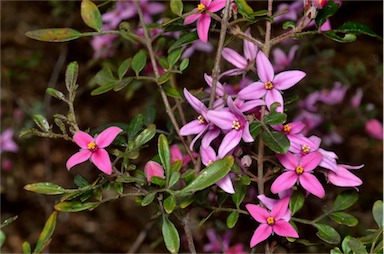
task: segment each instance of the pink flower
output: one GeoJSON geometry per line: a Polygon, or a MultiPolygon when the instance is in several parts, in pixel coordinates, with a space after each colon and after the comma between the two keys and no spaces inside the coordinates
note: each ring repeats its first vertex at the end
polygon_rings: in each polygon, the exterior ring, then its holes
{"type": "Polygon", "coordinates": [[[196,40],[192,45],[185,49],[180,59],[189,58],[193,55],[195,51],[199,51],[208,53],[213,51],[214,48],[213,48],[212,44],[208,43],[209,42],[205,43],[199,40],[196,40]]]}
{"type": "Polygon", "coordinates": [[[280,162],[285,168],[287,171],[280,175],[272,184],[271,189],[272,193],[278,193],[285,190],[289,189],[299,181],[303,188],[309,192],[321,198],[325,196],[325,191],[318,179],[311,173],[320,163],[322,159],[322,155],[318,152],[313,152],[301,158],[290,153],[282,155],[278,154],[276,155],[280,162]]]}
{"type": "Polygon", "coordinates": [[[224,8],[226,4],[226,0],[201,0],[197,7],[193,10],[195,11],[199,11],[201,12],[195,14],[191,14],[186,17],[184,21],[184,25],[188,25],[196,21],[197,19],[197,31],[199,38],[202,42],[207,42],[208,40],[208,34],[211,21],[211,16],[205,11],[212,12],[216,12],[224,8]]]}
{"type": "Polygon", "coordinates": [[[363,90],[360,88],[358,88],[356,92],[352,97],[350,101],[351,106],[354,108],[358,108],[360,106],[363,95],[363,90]]]}
{"type": "Polygon", "coordinates": [[[327,177],[329,182],[330,182],[334,185],[342,187],[354,187],[359,186],[362,184],[362,180],[353,174],[348,170],[352,169],[352,170],[361,168],[365,165],[354,166],[344,165],[341,164],[337,165],[337,171],[331,171],[327,172],[327,177]]]}
{"type": "Polygon", "coordinates": [[[283,98],[281,92],[283,90],[285,90],[297,84],[300,80],[304,78],[306,74],[304,72],[296,70],[282,72],[276,75],[275,75],[272,64],[270,62],[263,52],[260,51],[257,56],[256,60],[257,70],[260,81],[251,84],[240,91],[238,95],[240,99],[247,100],[251,100],[258,99],[265,96],[265,101],[269,110],[272,104],[276,102],[280,102],[280,106],[277,109],[278,112],[283,112],[284,104],[283,98]]]}
{"type": "Polygon", "coordinates": [[[207,229],[207,235],[209,242],[210,243],[205,244],[203,248],[205,252],[214,253],[238,254],[246,254],[243,244],[240,243],[230,246],[231,237],[232,235],[232,231],[226,231],[221,239],[213,229],[207,229]]]}
{"type": "Polygon", "coordinates": [[[66,164],[67,169],[70,170],[74,166],[83,162],[89,159],[94,163],[97,168],[103,172],[109,175],[112,173],[112,165],[109,156],[107,152],[104,148],[110,145],[119,133],[122,132],[122,129],[113,126],[106,129],[94,138],[87,133],[82,131],[78,131],[73,137],[73,138],[77,145],[81,147],[80,151],[71,156],[68,160],[66,164]]]}
{"type": "Polygon", "coordinates": [[[376,119],[372,119],[368,121],[367,121],[365,125],[365,130],[371,137],[379,140],[383,140],[383,126],[382,122],[381,122],[376,119]]]}
{"type": "Polygon", "coordinates": [[[330,90],[325,90],[321,91],[319,97],[318,96],[318,101],[320,101],[328,105],[333,105],[340,104],[344,99],[348,87],[343,85],[339,82],[335,82],[333,88],[329,91],[330,90]]]}
{"type": "Polygon", "coordinates": [[[301,133],[304,128],[305,128],[305,124],[299,121],[295,122],[288,123],[284,125],[280,124],[278,125],[272,126],[272,128],[285,134],[289,140],[292,148],[293,147],[298,146],[301,141],[301,137],[302,137],[301,133]]]}
{"type": "Polygon", "coordinates": [[[298,47],[296,44],[295,46],[291,47],[288,54],[285,54],[284,51],[279,48],[274,49],[272,52],[272,53],[274,60],[274,71],[277,72],[281,71],[285,69],[290,66],[292,62],[298,47]]]}
{"type": "Polygon", "coordinates": [[[273,208],[270,212],[264,208],[257,205],[251,204],[247,204],[246,207],[252,217],[261,224],[259,226],[255,231],[251,239],[250,244],[251,248],[268,238],[272,233],[285,237],[292,237],[297,238],[299,237],[293,226],[283,219],[283,216],[287,213],[290,197],[285,197],[276,203],[273,208]]]}
{"type": "Polygon", "coordinates": [[[156,176],[161,178],[165,178],[164,171],[163,167],[159,164],[156,162],[152,161],[148,161],[145,166],[144,169],[144,174],[146,175],[148,183],[150,183],[153,176],[156,176]]]}
{"type": "Polygon", "coordinates": [[[274,19],[275,22],[290,21],[296,21],[298,18],[298,14],[303,11],[303,5],[302,0],[296,0],[290,4],[284,3],[279,4],[277,7],[277,9],[276,13],[283,13],[283,14],[276,17],[274,19]]]}
{"type": "MultiPolygon", "coordinates": [[[[175,144],[170,147],[171,161],[171,163],[175,163],[174,162],[179,160],[183,162],[182,163],[183,166],[187,164],[191,159],[188,155],[183,155],[178,145],[176,144],[175,144]]],[[[198,158],[199,155],[197,153],[193,152],[193,154],[194,158],[198,158]]]]}
{"type": "Polygon", "coordinates": [[[16,143],[14,142],[13,137],[14,133],[13,129],[9,128],[5,130],[0,134],[0,154],[3,152],[16,152],[18,151],[18,147],[16,143]]]}

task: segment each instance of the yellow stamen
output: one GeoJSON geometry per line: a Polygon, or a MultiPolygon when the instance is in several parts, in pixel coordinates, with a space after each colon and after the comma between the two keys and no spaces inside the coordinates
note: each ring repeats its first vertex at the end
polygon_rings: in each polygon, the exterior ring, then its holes
{"type": "Polygon", "coordinates": [[[205,124],[206,122],[205,118],[201,115],[200,114],[197,118],[200,124],[205,124]]]}
{"type": "Polygon", "coordinates": [[[300,165],[298,166],[297,166],[295,170],[296,174],[300,175],[304,172],[304,168],[300,165]]]}
{"type": "Polygon", "coordinates": [[[197,9],[200,11],[204,11],[206,7],[205,5],[200,3],[199,5],[198,3],[197,9]]]}
{"type": "Polygon", "coordinates": [[[274,88],[272,87],[274,87],[272,82],[270,81],[267,82],[263,85],[265,85],[265,89],[270,90],[274,88]]]}
{"type": "Polygon", "coordinates": [[[303,145],[301,150],[302,150],[303,153],[308,154],[309,153],[311,148],[309,148],[311,147],[307,145],[303,145]]]}
{"type": "Polygon", "coordinates": [[[267,224],[270,225],[274,225],[275,221],[273,217],[268,217],[267,220],[267,224]]]}
{"type": "Polygon", "coordinates": [[[241,123],[238,121],[237,120],[233,121],[233,123],[232,128],[236,130],[239,130],[241,127],[241,123]]]}
{"type": "Polygon", "coordinates": [[[87,146],[89,150],[94,151],[96,148],[96,144],[94,142],[90,142],[90,144],[89,142],[87,146]]]}
{"type": "Polygon", "coordinates": [[[283,130],[285,133],[289,133],[291,131],[292,127],[288,124],[287,124],[283,126],[283,130]]]}

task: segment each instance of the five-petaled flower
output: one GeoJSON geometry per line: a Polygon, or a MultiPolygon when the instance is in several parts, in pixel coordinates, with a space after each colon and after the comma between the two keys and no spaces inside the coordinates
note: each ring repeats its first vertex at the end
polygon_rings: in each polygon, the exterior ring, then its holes
{"type": "Polygon", "coordinates": [[[250,244],[251,248],[268,238],[272,233],[285,237],[291,237],[298,238],[299,236],[291,224],[288,223],[284,218],[287,212],[290,198],[286,197],[277,202],[273,207],[270,212],[264,208],[257,205],[251,204],[247,204],[246,207],[250,214],[257,222],[261,223],[259,227],[255,231],[251,239],[250,244]]]}
{"type": "Polygon", "coordinates": [[[93,164],[101,171],[109,175],[112,173],[112,164],[109,156],[107,152],[104,148],[110,145],[119,133],[122,132],[122,129],[113,126],[106,129],[94,138],[90,135],[82,131],[78,131],[73,137],[73,138],[77,145],[81,147],[80,151],[71,156],[68,160],[66,164],[67,169],[70,170],[74,166],[83,162],[90,159],[93,164]]]}

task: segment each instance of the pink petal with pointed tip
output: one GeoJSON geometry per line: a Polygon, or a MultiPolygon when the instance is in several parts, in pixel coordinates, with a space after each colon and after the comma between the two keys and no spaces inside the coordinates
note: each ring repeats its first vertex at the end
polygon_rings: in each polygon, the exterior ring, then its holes
{"type": "Polygon", "coordinates": [[[200,147],[200,154],[202,162],[205,166],[206,166],[213,162],[217,160],[216,156],[216,152],[214,150],[211,146],[205,147],[207,148],[200,147]]]}
{"type": "Polygon", "coordinates": [[[208,5],[207,10],[211,12],[216,12],[224,8],[226,4],[226,0],[215,0],[213,1],[208,5]]]}
{"type": "Polygon", "coordinates": [[[249,128],[249,122],[247,121],[246,120],[245,125],[243,128],[242,140],[245,142],[253,142],[254,140],[254,139],[250,133],[249,128]]]}
{"type": "Polygon", "coordinates": [[[274,61],[275,64],[280,66],[281,67],[285,67],[287,62],[289,62],[286,60],[288,60],[286,55],[282,49],[278,48],[277,48],[273,50],[272,53],[274,61]]]}
{"type": "Polygon", "coordinates": [[[200,18],[202,14],[200,13],[196,13],[198,14],[192,14],[187,16],[184,21],[184,25],[188,25],[194,22],[200,18]]]}
{"type": "Polygon", "coordinates": [[[185,88],[184,87],[183,93],[184,91],[184,95],[189,104],[193,107],[195,111],[201,114],[202,109],[206,106],[199,100],[195,97],[185,88]]]}
{"type": "Polygon", "coordinates": [[[274,72],[273,67],[269,60],[268,59],[262,51],[260,51],[257,55],[256,61],[257,67],[257,71],[259,78],[263,83],[274,80],[274,72]]]}
{"type": "Polygon", "coordinates": [[[220,158],[224,158],[227,154],[239,144],[242,136],[242,131],[238,131],[234,129],[227,133],[222,141],[218,150],[218,155],[220,158]]]}
{"type": "Polygon", "coordinates": [[[87,133],[86,133],[82,131],[78,131],[73,137],[73,138],[77,145],[81,147],[82,148],[88,149],[88,145],[90,142],[94,142],[94,138],[87,133]]]}
{"type": "Polygon", "coordinates": [[[274,232],[278,235],[285,237],[291,237],[298,238],[299,236],[298,234],[291,224],[290,224],[284,220],[279,220],[278,222],[277,220],[273,226],[273,232],[274,232]]]}
{"type": "MultiPolygon", "coordinates": [[[[249,41],[244,39],[243,42],[243,50],[245,58],[250,61],[254,61],[256,58],[258,50],[258,48],[256,45],[249,41]]],[[[252,37],[250,33],[250,28],[248,28],[245,32],[248,36],[252,37]]]]}
{"type": "Polygon", "coordinates": [[[351,170],[360,169],[365,166],[364,165],[364,164],[356,166],[347,165],[343,164],[339,164],[338,167],[338,168],[341,167],[351,170]]]}
{"type": "Polygon", "coordinates": [[[287,169],[291,170],[295,170],[295,169],[298,165],[298,158],[294,155],[290,153],[285,153],[287,154],[276,154],[277,157],[281,164],[287,169]]]}
{"type": "Polygon", "coordinates": [[[97,149],[96,151],[92,153],[91,158],[92,164],[93,162],[98,169],[106,174],[110,175],[112,172],[112,166],[109,155],[105,149],[97,149]]]}
{"type": "Polygon", "coordinates": [[[275,218],[275,220],[280,220],[285,214],[288,209],[289,201],[290,201],[290,197],[283,197],[285,198],[281,199],[276,203],[271,212],[271,216],[275,218]]]}
{"type": "Polygon", "coordinates": [[[200,3],[206,6],[206,7],[210,5],[212,1],[213,0],[201,0],[200,3]]]}
{"type": "Polygon", "coordinates": [[[110,127],[101,132],[96,138],[95,142],[98,148],[104,148],[110,145],[116,137],[117,135],[123,131],[122,129],[118,127],[113,126],[111,127],[110,127]]]}
{"type": "Polygon", "coordinates": [[[270,217],[270,213],[264,208],[260,207],[259,205],[251,204],[246,204],[245,206],[248,211],[253,218],[258,222],[261,223],[265,223],[267,222],[267,218],[270,217]]]}
{"type": "Polygon", "coordinates": [[[314,135],[313,134],[310,138],[309,136],[309,140],[313,143],[313,147],[311,147],[312,152],[313,151],[316,151],[320,146],[321,142],[321,138],[318,137],[314,135]]]}
{"type": "Polygon", "coordinates": [[[273,103],[278,102],[280,105],[276,108],[276,112],[278,112],[282,113],[284,110],[284,103],[283,98],[280,92],[276,89],[271,89],[273,90],[267,90],[265,98],[265,102],[268,108],[270,109],[270,107],[273,103]]]}
{"type": "Polygon", "coordinates": [[[242,56],[235,51],[229,48],[224,48],[222,51],[222,57],[230,63],[240,69],[245,69],[247,66],[247,60],[242,56]]]}
{"type": "Polygon", "coordinates": [[[293,45],[295,46],[291,47],[290,51],[289,49],[288,58],[288,59],[290,63],[293,59],[295,55],[295,54],[299,47],[298,45],[293,45]]]}
{"type": "MultiPolygon", "coordinates": [[[[224,96],[225,94],[225,90],[223,86],[220,82],[217,81],[216,88],[216,94],[219,96],[224,96]]],[[[212,79],[213,81],[212,77],[205,73],[204,76],[204,78],[207,84],[211,87],[212,87],[212,79]]]]}
{"type": "Polygon", "coordinates": [[[313,170],[319,165],[323,158],[323,156],[318,152],[312,152],[302,157],[301,163],[300,163],[306,173],[313,170]]]}
{"type": "Polygon", "coordinates": [[[207,113],[208,120],[212,123],[213,123],[221,129],[226,130],[228,130],[232,129],[233,121],[236,121],[237,119],[233,113],[227,111],[221,110],[209,110],[207,113]]]}
{"type": "Polygon", "coordinates": [[[272,231],[272,227],[267,224],[261,224],[255,231],[252,237],[250,242],[250,246],[251,248],[268,238],[271,235],[272,231]]]}
{"type": "Polygon", "coordinates": [[[295,85],[296,84],[306,76],[305,72],[294,70],[292,71],[285,71],[280,73],[276,75],[273,81],[273,83],[274,87],[280,90],[285,90],[295,85]]]}
{"type": "Polygon", "coordinates": [[[184,136],[201,133],[207,126],[207,124],[203,124],[198,121],[200,120],[194,120],[184,125],[180,130],[180,135],[184,136]]]}
{"type": "Polygon", "coordinates": [[[69,170],[74,166],[81,163],[86,161],[87,160],[91,157],[92,153],[90,150],[86,149],[82,150],[80,150],[80,151],[74,154],[67,160],[66,165],[67,170],[69,170]]]}
{"type": "Polygon", "coordinates": [[[317,178],[313,175],[309,173],[304,173],[299,177],[299,181],[303,188],[314,195],[320,198],[323,198],[325,194],[325,191],[323,187],[317,178]]]}
{"type": "Polygon", "coordinates": [[[244,88],[238,93],[238,97],[243,100],[254,100],[259,99],[266,94],[267,90],[266,91],[264,83],[260,82],[254,82],[244,88]]]}
{"type": "Polygon", "coordinates": [[[352,173],[348,170],[342,167],[338,166],[338,170],[336,172],[330,171],[329,171],[327,175],[329,182],[336,186],[343,187],[354,187],[359,186],[363,183],[361,179],[352,173]]]}
{"type": "Polygon", "coordinates": [[[204,13],[203,13],[197,22],[197,31],[199,39],[203,42],[208,42],[208,34],[211,21],[211,17],[208,14],[204,13]]]}
{"type": "Polygon", "coordinates": [[[206,147],[210,145],[212,141],[218,137],[221,131],[217,128],[213,128],[213,129],[208,130],[203,137],[201,143],[202,147],[206,148],[206,147]]]}
{"type": "Polygon", "coordinates": [[[269,210],[273,210],[272,209],[274,206],[278,201],[279,200],[273,199],[268,197],[263,194],[261,194],[256,197],[261,201],[264,206],[266,206],[269,210]]]}
{"type": "Polygon", "coordinates": [[[296,173],[292,171],[287,171],[289,172],[285,172],[278,177],[273,183],[271,187],[271,192],[275,194],[280,192],[291,188],[296,182],[298,178],[297,174],[296,173]]]}
{"type": "Polygon", "coordinates": [[[301,132],[305,127],[305,124],[303,122],[297,121],[299,122],[293,122],[288,124],[291,126],[291,130],[290,133],[297,134],[301,132]]]}
{"type": "Polygon", "coordinates": [[[226,176],[217,182],[216,181],[216,185],[220,187],[221,189],[227,193],[232,194],[236,193],[235,192],[231,179],[228,174],[226,176]]]}

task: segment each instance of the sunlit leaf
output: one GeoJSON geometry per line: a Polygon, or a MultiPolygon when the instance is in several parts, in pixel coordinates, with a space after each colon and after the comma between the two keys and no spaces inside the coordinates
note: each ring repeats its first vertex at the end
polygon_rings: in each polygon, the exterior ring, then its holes
{"type": "Polygon", "coordinates": [[[57,213],[55,210],[50,216],[46,222],[44,227],[40,235],[35,248],[34,251],[34,253],[41,253],[49,242],[50,242],[51,236],[52,236],[55,229],[57,217],[57,213]]]}
{"type": "Polygon", "coordinates": [[[252,8],[249,6],[245,0],[235,0],[236,5],[238,9],[238,11],[241,15],[245,17],[249,17],[254,12],[252,8]]]}
{"type": "Polygon", "coordinates": [[[357,238],[351,237],[348,242],[348,246],[352,251],[354,253],[362,254],[366,254],[368,253],[365,247],[357,238]]]}
{"type": "Polygon", "coordinates": [[[54,195],[61,194],[65,192],[65,189],[58,185],[52,183],[46,182],[42,182],[40,183],[29,184],[25,186],[24,185],[24,189],[30,191],[42,194],[50,195],[54,195]]]}
{"type": "Polygon", "coordinates": [[[303,207],[305,200],[305,196],[302,192],[298,191],[296,191],[292,194],[289,205],[291,213],[291,215],[293,215],[303,207]]]}
{"type": "Polygon", "coordinates": [[[176,206],[176,200],[174,196],[171,195],[165,199],[163,203],[164,209],[168,214],[172,213],[174,209],[176,206]]]}
{"type": "Polygon", "coordinates": [[[142,200],[141,204],[142,206],[146,206],[153,202],[154,198],[155,198],[157,193],[155,192],[151,192],[147,194],[142,200]]]}
{"type": "Polygon", "coordinates": [[[91,28],[95,29],[96,31],[101,32],[102,30],[102,23],[101,14],[99,10],[95,4],[92,1],[88,0],[82,0],[81,5],[81,16],[85,24],[91,28]]]}
{"type": "Polygon", "coordinates": [[[42,29],[30,31],[28,31],[25,35],[30,38],[41,41],[50,42],[63,42],[73,40],[78,38],[81,37],[81,32],[78,31],[70,28],[49,28],[47,29],[42,29]]]}
{"type": "Polygon", "coordinates": [[[46,91],[47,93],[56,98],[60,100],[65,100],[65,95],[61,92],[53,88],[47,88],[46,91]]]}
{"type": "Polygon", "coordinates": [[[34,120],[36,124],[42,131],[47,132],[50,130],[50,126],[47,120],[44,116],[40,114],[37,114],[33,116],[33,120],[34,120]]]}
{"type": "Polygon", "coordinates": [[[173,13],[179,16],[181,16],[183,11],[183,4],[182,0],[170,0],[170,8],[173,13]]]}
{"type": "Polygon", "coordinates": [[[343,224],[351,227],[356,226],[358,223],[358,219],[352,215],[344,212],[335,212],[330,214],[330,218],[339,224],[343,224]]]}
{"type": "Polygon", "coordinates": [[[151,124],[145,129],[136,137],[135,142],[138,147],[140,147],[147,143],[148,142],[155,136],[156,132],[156,126],[153,124],[151,124]]]}

